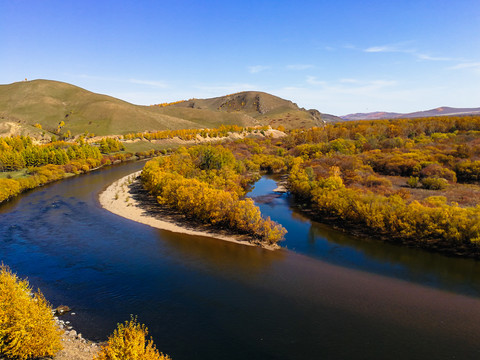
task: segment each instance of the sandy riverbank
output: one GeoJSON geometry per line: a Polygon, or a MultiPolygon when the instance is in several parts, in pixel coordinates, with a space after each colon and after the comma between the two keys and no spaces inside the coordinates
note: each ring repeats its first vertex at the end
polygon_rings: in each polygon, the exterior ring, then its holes
{"type": "Polygon", "coordinates": [[[106,188],[99,196],[99,201],[102,207],[113,213],[128,219],[132,220],[160,229],[184,234],[209,237],[244,245],[255,246],[250,237],[241,235],[230,234],[225,231],[218,231],[206,225],[198,224],[192,224],[185,220],[182,215],[173,213],[171,210],[161,207],[142,187],[139,179],[140,171],[126,176],[118,180],[106,188]]]}

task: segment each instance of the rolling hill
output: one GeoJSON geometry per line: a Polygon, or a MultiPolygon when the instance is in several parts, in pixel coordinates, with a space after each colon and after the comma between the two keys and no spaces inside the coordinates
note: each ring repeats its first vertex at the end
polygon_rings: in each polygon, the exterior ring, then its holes
{"type": "MultiPolygon", "coordinates": [[[[47,80],[32,80],[34,81],[19,82],[7,85],[0,85],[0,123],[14,123],[27,129],[37,123],[41,125],[44,130],[54,132],[62,120],[65,124],[61,132],[70,130],[72,134],[80,134],[86,132],[93,133],[97,135],[122,134],[140,131],[205,127],[200,116],[197,121],[160,112],[153,107],[136,105],[108,96],[94,93],[67,83],[47,80]]],[[[229,124],[234,123],[240,125],[253,125],[254,121],[240,116],[231,116],[227,118],[211,120],[212,125],[218,126],[222,123],[229,124]]]]}
{"type": "Polygon", "coordinates": [[[269,125],[276,126],[282,125],[288,128],[317,126],[331,120],[342,120],[336,117],[322,114],[316,110],[301,109],[292,102],[262,92],[246,92],[210,99],[196,99],[165,107],[155,106],[139,106],[105,95],[97,94],[73,85],[61,82],[48,80],[33,80],[4,85],[0,85],[0,133],[13,132],[38,136],[42,133],[56,131],[60,123],[63,122],[62,133],[69,131],[75,136],[86,132],[98,135],[107,135],[170,129],[209,128],[235,124],[241,126],[269,125]],[[40,123],[42,130],[33,126],[40,123]]]}
{"type": "Polygon", "coordinates": [[[448,116],[465,115],[469,115],[480,114],[480,108],[462,108],[442,107],[429,110],[407,113],[380,112],[362,113],[358,113],[341,116],[342,120],[368,120],[383,119],[406,118],[429,117],[434,116],[448,116]]]}
{"type": "Polygon", "coordinates": [[[230,114],[241,112],[255,119],[262,125],[266,125],[277,126],[282,125],[288,128],[298,128],[305,127],[320,126],[327,122],[338,121],[343,120],[335,116],[321,113],[316,109],[308,110],[298,107],[295,103],[264,92],[247,91],[224,96],[206,99],[193,99],[175,104],[170,106],[174,108],[187,108],[203,110],[207,109],[213,111],[230,114]]]}

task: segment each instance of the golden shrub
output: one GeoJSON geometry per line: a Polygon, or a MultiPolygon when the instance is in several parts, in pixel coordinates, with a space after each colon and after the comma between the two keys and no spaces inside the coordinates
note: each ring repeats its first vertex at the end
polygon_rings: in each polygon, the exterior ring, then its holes
{"type": "Polygon", "coordinates": [[[10,269],[2,264],[0,267],[0,354],[12,358],[24,360],[25,359],[47,356],[53,356],[61,349],[60,336],[60,331],[56,326],[52,313],[52,309],[44,297],[39,291],[32,295],[31,289],[27,281],[19,279],[10,269]]]}
{"type": "Polygon", "coordinates": [[[107,343],[93,360],[171,360],[170,356],[162,354],[158,351],[153,343],[153,340],[147,340],[146,337],[148,331],[145,325],[138,324],[136,319],[132,318],[130,321],[126,321],[125,324],[118,324],[117,328],[109,338],[107,343]]]}
{"type": "Polygon", "coordinates": [[[0,202],[1,202],[19,194],[22,190],[19,182],[15,180],[11,179],[0,179],[0,202]]]}

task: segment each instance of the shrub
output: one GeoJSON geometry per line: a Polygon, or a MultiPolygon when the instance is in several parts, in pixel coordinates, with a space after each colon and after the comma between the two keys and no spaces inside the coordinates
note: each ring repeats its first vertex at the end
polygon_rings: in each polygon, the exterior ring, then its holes
{"type": "Polygon", "coordinates": [[[426,166],[426,167],[421,170],[420,175],[423,177],[436,177],[443,178],[454,183],[458,180],[457,179],[455,172],[451,170],[440,165],[440,164],[433,163],[426,166]]]}
{"type": "Polygon", "coordinates": [[[52,313],[52,309],[42,294],[38,292],[32,295],[28,281],[19,279],[10,269],[2,264],[0,267],[0,354],[12,358],[24,360],[24,359],[48,356],[54,356],[57,351],[61,349],[60,338],[60,331],[56,326],[52,313]]]}
{"type": "Polygon", "coordinates": [[[106,345],[102,347],[100,351],[94,360],[170,360],[170,357],[159,352],[156,348],[151,339],[147,341],[146,336],[148,332],[147,328],[143,325],[138,324],[136,319],[132,318],[130,321],[126,321],[125,324],[119,324],[113,335],[110,336],[106,345]]]}
{"type": "Polygon", "coordinates": [[[0,202],[1,202],[19,194],[22,191],[21,186],[19,182],[15,180],[11,179],[0,179],[0,202]]]}
{"type": "Polygon", "coordinates": [[[391,188],[392,184],[390,180],[386,178],[379,177],[374,175],[369,175],[364,181],[364,185],[368,187],[381,187],[391,188]]]}
{"type": "Polygon", "coordinates": [[[429,177],[421,180],[422,185],[425,189],[434,190],[441,190],[445,189],[448,185],[448,181],[442,178],[434,177],[429,177]]]}
{"type": "Polygon", "coordinates": [[[420,178],[416,177],[411,176],[407,181],[407,186],[411,188],[416,188],[418,185],[419,179],[420,178]]]}
{"type": "Polygon", "coordinates": [[[468,182],[471,181],[476,181],[480,180],[480,161],[471,161],[467,160],[458,164],[456,167],[456,172],[459,180],[468,182]]]}

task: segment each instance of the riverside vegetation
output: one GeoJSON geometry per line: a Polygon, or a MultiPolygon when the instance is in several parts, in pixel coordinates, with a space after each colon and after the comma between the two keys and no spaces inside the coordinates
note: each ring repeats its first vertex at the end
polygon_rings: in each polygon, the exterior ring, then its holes
{"type": "Polygon", "coordinates": [[[295,196],[309,203],[318,215],[333,216],[394,239],[403,240],[428,248],[446,248],[457,254],[478,256],[478,244],[480,240],[480,214],[478,181],[480,173],[480,117],[475,116],[386,121],[344,123],[322,129],[314,129],[294,134],[292,138],[293,152],[297,156],[290,165],[289,176],[289,188],[295,196]]]}
{"type": "Polygon", "coordinates": [[[26,359],[43,356],[52,356],[61,349],[60,338],[60,331],[56,326],[51,308],[40,291],[32,295],[32,290],[26,280],[22,280],[10,271],[10,269],[2,264],[0,267],[0,354],[13,359],[26,359]]]}
{"type": "MultiPolygon", "coordinates": [[[[33,293],[28,281],[20,279],[7,266],[0,264],[0,356],[4,356],[8,359],[16,359],[23,360],[44,357],[53,357],[62,348],[61,339],[62,330],[58,328],[53,315],[53,310],[40,291],[33,293]]],[[[143,325],[138,323],[135,317],[119,325],[93,360],[170,360],[170,357],[159,352],[156,348],[152,339],[147,340],[148,329],[143,325]]]]}
{"type": "Polygon", "coordinates": [[[144,186],[158,197],[159,202],[173,207],[196,219],[244,231],[270,242],[281,240],[282,231],[269,225],[266,233],[256,210],[238,210],[236,204],[253,209],[247,200],[239,200],[245,191],[245,184],[251,183],[259,172],[279,173],[285,175],[289,191],[310,214],[321,221],[342,221],[343,228],[360,229],[365,233],[376,234],[381,238],[402,242],[425,248],[441,250],[457,255],[478,257],[480,238],[480,207],[477,203],[480,195],[480,116],[450,117],[346,122],[327,125],[321,128],[291,130],[288,137],[280,139],[267,138],[263,140],[246,138],[226,143],[222,146],[197,147],[178,150],[172,157],[153,160],[147,164],[143,173],[144,186]],[[270,227],[274,236],[269,238],[270,227]]]}
{"type": "Polygon", "coordinates": [[[255,133],[264,134],[270,127],[243,127],[235,125],[227,126],[222,125],[218,128],[208,129],[197,129],[165,130],[153,132],[134,133],[113,137],[104,137],[94,141],[83,135],[75,139],[62,133],[60,142],[54,137],[50,143],[42,144],[35,144],[33,138],[26,136],[18,136],[0,137],[0,202],[7,200],[26,190],[34,188],[50,182],[58,180],[70,175],[84,173],[101,166],[132,159],[144,158],[168,152],[169,148],[174,148],[176,144],[166,144],[166,148],[160,149],[152,142],[175,139],[186,142],[219,141],[232,134],[240,137],[255,133]],[[125,142],[138,140],[143,141],[146,148],[144,151],[126,151],[125,142]]]}
{"type": "Polygon", "coordinates": [[[130,153],[119,153],[125,148],[117,139],[103,139],[97,144],[86,144],[82,137],[76,142],[54,141],[47,144],[34,144],[30,137],[22,136],[0,138],[0,202],[7,200],[26,190],[34,188],[63,178],[69,175],[83,173],[113,162],[126,160],[134,155],[130,153]]]}

